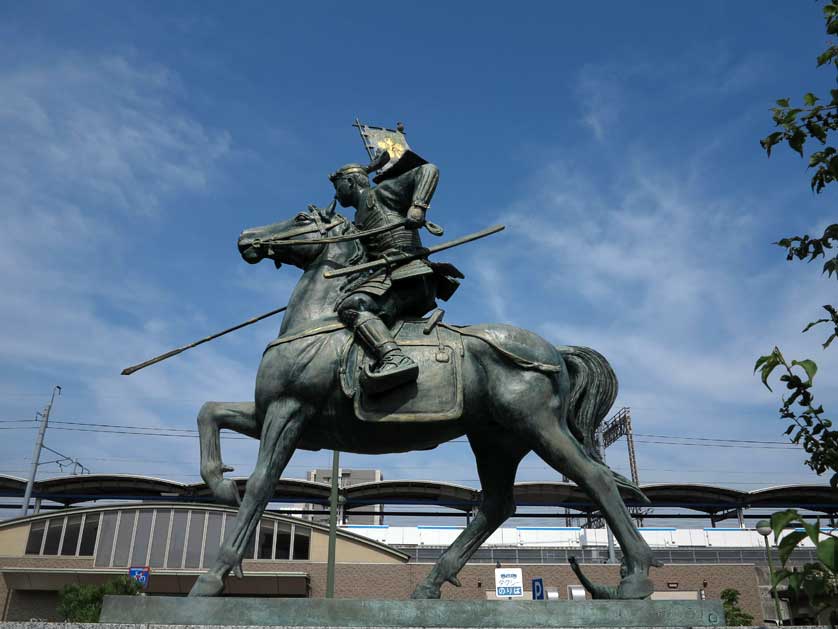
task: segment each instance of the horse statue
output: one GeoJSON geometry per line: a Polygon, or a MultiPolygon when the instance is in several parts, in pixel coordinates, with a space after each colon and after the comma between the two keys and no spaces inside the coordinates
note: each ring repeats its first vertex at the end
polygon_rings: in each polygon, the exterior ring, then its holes
{"type": "Polygon", "coordinates": [[[364,248],[352,235],[357,228],[331,207],[310,209],[289,220],[245,230],[237,241],[240,253],[249,264],[268,258],[277,265],[290,264],[304,271],[290,298],[279,334],[264,353],[257,373],[254,402],[205,402],[198,415],[202,477],[218,502],[239,507],[234,526],[226,535],[214,565],[197,580],[189,596],[219,596],[227,573],[241,574],[241,561],[278,480],[296,448],[376,454],[426,450],[465,435],[475,456],[482,491],[478,512],[412,593],[412,599],[439,599],[444,582],[460,586],[456,575],[482,543],[516,510],[512,490],[518,465],[524,456],[534,450],[545,462],[584,489],[600,509],[622,548],[621,580],[618,587],[590,583],[575,562],[570,563],[595,598],[642,599],[652,594],[649,567],[660,565],[634,525],[619,488],[648,503],[638,487],[603,464],[594,442],[595,431],[616,399],[617,379],[608,362],[598,353],[585,347],[556,347],[529,331],[500,323],[459,327],[446,325],[446,333],[460,338],[461,414],[436,421],[362,421],[353,400],[345,394],[342,365],[353,335],[337,321],[334,310],[343,283],[323,274],[364,260],[364,248]],[[235,483],[223,475],[232,469],[221,463],[220,436],[222,428],[260,439],[257,462],[241,501],[235,483]]]}

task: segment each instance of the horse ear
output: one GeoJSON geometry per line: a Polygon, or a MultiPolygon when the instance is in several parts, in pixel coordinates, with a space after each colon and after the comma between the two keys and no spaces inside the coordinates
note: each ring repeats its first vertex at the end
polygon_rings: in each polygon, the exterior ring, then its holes
{"type": "Polygon", "coordinates": [[[336,206],[337,200],[333,199],[331,203],[327,207],[323,208],[315,208],[320,215],[323,220],[331,220],[335,213],[336,206]]]}

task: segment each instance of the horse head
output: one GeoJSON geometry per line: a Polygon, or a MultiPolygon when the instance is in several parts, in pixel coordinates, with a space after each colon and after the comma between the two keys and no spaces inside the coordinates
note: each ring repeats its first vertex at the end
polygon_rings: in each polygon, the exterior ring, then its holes
{"type": "Polygon", "coordinates": [[[336,202],[332,201],[330,205],[322,209],[312,204],[307,211],[298,213],[294,218],[264,226],[250,228],[243,231],[238,240],[238,249],[243,259],[252,265],[264,259],[271,259],[278,269],[282,264],[289,264],[304,269],[321,254],[326,244],[318,242],[335,230],[335,234],[341,234],[351,228],[351,224],[341,215],[335,212],[336,202]]]}

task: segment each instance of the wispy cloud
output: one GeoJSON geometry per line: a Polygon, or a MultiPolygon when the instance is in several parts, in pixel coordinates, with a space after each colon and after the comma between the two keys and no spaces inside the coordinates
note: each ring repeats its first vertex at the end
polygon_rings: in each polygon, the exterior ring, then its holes
{"type": "MultiPolygon", "coordinates": [[[[117,375],[120,368],[170,346],[177,330],[191,319],[188,311],[172,309],[166,322],[152,320],[142,327],[126,316],[139,307],[177,303],[175,294],[143,271],[143,262],[128,254],[130,237],[172,211],[176,198],[207,193],[232,144],[228,133],[205,126],[178,104],[183,92],[176,76],[164,68],[133,58],[117,56],[94,57],[67,53],[54,58],[35,55],[22,65],[6,64],[0,72],[0,133],[7,142],[0,156],[0,293],[0,366],[5,377],[16,382],[20,392],[28,381],[47,392],[54,381],[65,385],[65,397],[58,402],[59,417],[126,425],[193,427],[199,400],[209,391],[244,399],[252,395],[253,366],[243,365],[211,348],[127,381],[117,375]]],[[[98,459],[93,469],[115,469],[100,458],[138,450],[126,436],[121,444],[110,434],[60,432],[57,428],[49,434],[51,444],[82,458],[98,459]]],[[[154,449],[160,456],[172,458],[173,470],[195,472],[195,448],[162,440],[154,449]]],[[[29,452],[30,438],[25,432],[0,443],[0,458],[11,462],[29,452]]],[[[12,392],[3,412],[28,416],[39,400],[16,400],[12,392]]]]}

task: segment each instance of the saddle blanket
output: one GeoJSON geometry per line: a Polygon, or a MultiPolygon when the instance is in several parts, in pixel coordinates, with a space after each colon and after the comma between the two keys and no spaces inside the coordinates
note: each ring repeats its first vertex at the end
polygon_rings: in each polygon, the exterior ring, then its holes
{"type": "Polygon", "coordinates": [[[361,421],[376,422],[421,422],[454,420],[461,417],[463,410],[463,385],[462,366],[464,348],[461,335],[438,325],[426,335],[423,330],[427,320],[409,320],[396,324],[392,331],[402,350],[419,365],[418,381],[379,394],[367,395],[359,384],[360,372],[373,360],[359,344],[353,340],[341,361],[341,382],[344,392],[354,399],[355,414],[361,421]]]}

